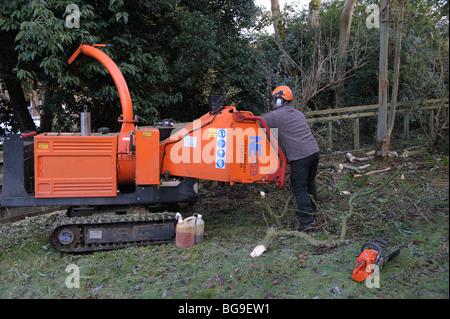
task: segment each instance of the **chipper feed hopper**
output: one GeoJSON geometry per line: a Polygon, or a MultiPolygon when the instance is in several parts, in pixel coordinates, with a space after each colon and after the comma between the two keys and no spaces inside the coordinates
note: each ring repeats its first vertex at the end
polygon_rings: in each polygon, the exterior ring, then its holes
{"type": "Polygon", "coordinates": [[[262,119],[247,111],[237,111],[235,107],[222,105],[220,99],[211,99],[210,111],[198,119],[166,137],[167,125],[139,127],[133,115],[133,109],[129,91],[125,79],[116,64],[104,52],[97,48],[106,45],[92,45],[82,44],[67,62],[71,63],[81,54],[93,57],[105,66],[114,80],[119,93],[122,109],[120,133],[91,132],[89,113],[86,109],[81,114],[81,132],[69,133],[14,134],[7,137],[4,143],[4,176],[0,203],[2,207],[51,206],[61,206],[68,207],[66,216],[53,230],[49,240],[56,249],[69,252],[80,252],[102,250],[172,241],[175,234],[175,213],[160,212],[127,215],[127,207],[134,205],[163,205],[196,202],[198,198],[198,179],[237,183],[275,183],[283,188],[285,175],[286,161],[275,139],[262,119]]]}

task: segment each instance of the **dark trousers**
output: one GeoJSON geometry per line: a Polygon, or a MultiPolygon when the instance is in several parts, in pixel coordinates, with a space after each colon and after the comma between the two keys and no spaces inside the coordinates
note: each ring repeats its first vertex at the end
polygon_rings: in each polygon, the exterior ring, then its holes
{"type": "Polygon", "coordinates": [[[317,196],[317,192],[315,179],[319,162],[319,151],[305,158],[297,160],[291,162],[291,184],[292,190],[297,202],[298,210],[296,213],[299,219],[302,224],[308,224],[314,222],[313,209],[313,203],[312,203],[309,195],[313,195],[312,196],[316,202],[317,196]]]}

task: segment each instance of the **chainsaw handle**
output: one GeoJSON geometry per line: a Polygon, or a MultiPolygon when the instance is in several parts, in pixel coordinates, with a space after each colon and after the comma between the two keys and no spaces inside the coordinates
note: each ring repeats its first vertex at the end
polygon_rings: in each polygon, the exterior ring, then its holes
{"type": "Polygon", "coordinates": [[[357,256],[366,248],[364,247],[371,245],[377,248],[380,253],[384,255],[386,251],[385,251],[387,244],[388,243],[384,240],[379,238],[377,238],[373,241],[369,241],[363,244],[357,256]]]}
{"type": "Polygon", "coordinates": [[[377,251],[378,253],[375,262],[376,265],[378,262],[380,257],[382,257],[383,251],[384,251],[380,245],[375,241],[376,242],[367,242],[363,244],[359,252],[356,256],[357,257],[364,251],[367,246],[372,246],[367,249],[372,249],[377,251]]]}

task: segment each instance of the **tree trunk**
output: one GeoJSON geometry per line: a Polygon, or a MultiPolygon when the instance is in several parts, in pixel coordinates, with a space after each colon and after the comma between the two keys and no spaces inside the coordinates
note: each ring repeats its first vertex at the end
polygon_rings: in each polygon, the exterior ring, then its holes
{"type": "Polygon", "coordinates": [[[387,111],[389,83],[388,80],[388,46],[389,16],[389,0],[381,0],[380,21],[380,45],[379,68],[379,99],[378,120],[377,137],[375,151],[375,159],[384,161],[387,159],[390,140],[387,129],[387,111]]]}
{"type": "MultiPolygon", "coordinates": [[[[347,49],[349,40],[352,20],[353,11],[356,0],[346,0],[344,6],[343,10],[340,17],[340,27],[338,47],[338,61],[337,80],[341,79],[345,73],[346,69],[346,65],[348,58],[348,49],[347,49]]],[[[342,93],[344,85],[344,81],[339,81],[335,89],[335,105],[343,105],[342,93]]]]}
{"type": "Polygon", "coordinates": [[[295,78],[295,67],[292,65],[295,64],[292,59],[289,55],[285,50],[283,46],[282,40],[283,40],[285,34],[283,25],[281,21],[280,8],[279,4],[279,0],[271,0],[271,9],[273,22],[274,32],[275,38],[277,45],[282,52],[281,61],[285,70],[289,77],[295,78]]]}
{"type": "Polygon", "coordinates": [[[310,24],[311,28],[314,32],[320,29],[320,23],[319,16],[320,10],[321,0],[311,0],[309,6],[309,16],[310,24]]]}
{"type": "Polygon", "coordinates": [[[281,33],[283,28],[282,25],[280,17],[280,11],[279,0],[271,0],[271,9],[273,22],[274,33],[277,43],[281,44],[282,40],[282,38],[281,33]]]}
{"type": "Polygon", "coordinates": [[[12,30],[8,31],[0,30],[1,47],[0,54],[0,72],[8,94],[15,121],[17,122],[18,128],[22,133],[28,130],[36,131],[36,127],[28,108],[29,103],[26,101],[25,96],[21,82],[13,71],[18,62],[18,52],[14,50],[14,40],[17,35],[17,32],[12,30]]]}
{"type": "Polygon", "coordinates": [[[388,125],[388,135],[390,139],[392,133],[394,125],[395,119],[396,107],[399,81],[400,63],[401,43],[403,28],[403,19],[405,0],[399,0],[398,15],[397,27],[396,44],[394,62],[394,73],[392,94],[388,125]]]}
{"type": "Polygon", "coordinates": [[[28,102],[26,101],[21,82],[14,74],[8,74],[3,78],[8,94],[15,119],[18,125],[21,132],[24,132],[29,130],[36,131],[36,127],[33,120],[31,115],[28,109],[28,102]]]}
{"type": "Polygon", "coordinates": [[[54,115],[51,109],[51,106],[49,102],[49,97],[51,94],[50,84],[46,83],[47,84],[42,85],[42,89],[41,98],[43,102],[40,111],[40,117],[41,119],[40,124],[40,128],[41,132],[51,132],[53,123],[54,115]]]}

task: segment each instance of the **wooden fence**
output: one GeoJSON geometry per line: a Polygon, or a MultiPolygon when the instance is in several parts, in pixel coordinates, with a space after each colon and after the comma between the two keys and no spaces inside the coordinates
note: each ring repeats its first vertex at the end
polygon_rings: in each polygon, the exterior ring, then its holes
{"type": "MultiPolygon", "coordinates": [[[[328,127],[326,139],[327,141],[327,153],[333,153],[333,122],[338,120],[349,119],[353,120],[352,130],[353,140],[353,149],[356,150],[360,148],[360,128],[359,119],[365,117],[373,117],[378,116],[378,104],[370,105],[348,107],[305,112],[308,123],[322,123],[327,122],[328,127]]],[[[436,99],[402,102],[398,102],[396,108],[396,116],[403,115],[403,132],[405,140],[409,139],[409,126],[411,114],[421,111],[428,111],[428,123],[430,136],[433,136],[435,130],[434,125],[435,111],[441,107],[446,108],[445,115],[448,118],[448,96],[444,99],[436,99]]],[[[388,113],[390,105],[388,103],[388,113]]]]}
{"type": "MultiPolygon", "coordinates": [[[[359,131],[360,133],[359,119],[365,117],[378,116],[378,104],[373,105],[357,106],[341,108],[328,109],[306,112],[305,114],[308,123],[320,123],[328,122],[327,147],[328,152],[332,152],[333,148],[333,141],[332,126],[333,121],[348,119],[353,119],[353,130],[354,150],[359,149],[359,131]]],[[[448,118],[448,110],[449,106],[448,97],[444,99],[435,99],[414,101],[402,102],[397,103],[396,112],[396,116],[402,114],[404,120],[403,127],[405,139],[409,139],[409,127],[410,115],[415,112],[422,111],[429,111],[428,115],[429,131],[431,137],[434,133],[434,124],[435,110],[442,107],[446,108],[446,115],[448,118]]],[[[3,152],[0,150],[0,188],[2,184],[3,171],[2,169],[3,163],[3,152]]],[[[390,105],[388,104],[388,110],[390,105]]]]}
{"type": "MultiPolygon", "coordinates": [[[[360,129],[359,122],[359,118],[374,116],[378,116],[378,104],[373,105],[357,106],[322,110],[306,112],[305,115],[308,123],[328,123],[328,133],[326,137],[327,141],[327,148],[328,152],[332,152],[333,148],[333,141],[332,126],[333,121],[348,119],[353,119],[353,130],[354,150],[359,149],[359,133],[360,129]]],[[[430,136],[434,135],[434,122],[435,110],[441,107],[446,108],[446,115],[448,118],[448,110],[449,106],[448,101],[448,96],[444,99],[435,99],[415,101],[401,102],[397,103],[396,111],[396,115],[402,114],[404,121],[403,126],[405,139],[409,139],[409,127],[410,115],[415,112],[422,111],[429,111],[428,118],[430,136]]],[[[3,174],[3,152],[0,150],[0,187],[1,189],[3,174]]]]}
{"type": "MultiPolygon", "coordinates": [[[[327,142],[327,153],[333,153],[333,134],[332,130],[334,121],[349,119],[353,119],[353,139],[354,143],[353,150],[357,150],[360,148],[359,141],[359,133],[360,129],[359,124],[359,119],[365,117],[378,116],[378,104],[374,105],[370,105],[321,110],[308,112],[304,113],[309,123],[327,123],[328,129],[325,138],[327,142]]],[[[396,110],[396,115],[403,115],[404,123],[403,127],[405,139],[409,139],[409,127],[410,115],[419,111],[428,111],[429,132],[431,137],[434,133],[434,123],[435,111],[441,107],[446,108],[445,114],[448,118],[448,110],[449,106],[448,97],[444,99],[437,99],[416,101],[404,102],[398,102],[396,110]]],[[[5,212],[3,208],[0,209],[0,222],[6,216],[11,216],[13,217],[22,213],[27,212],[31,215],[39,213],[41,208],[12,208],[5,212]]],[[[0,197],[1,191],[3,175],[3,152],[0,150],[0,197]]]]}

